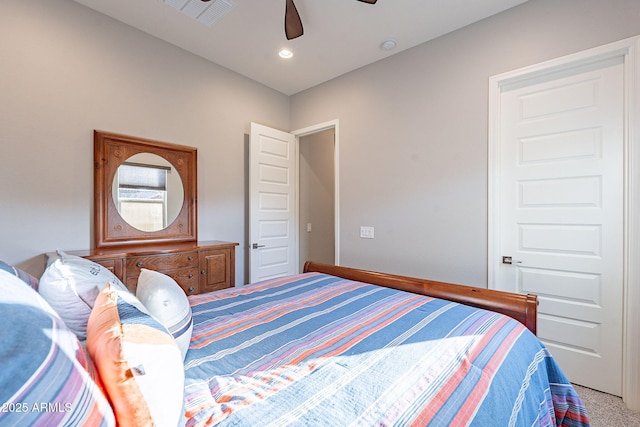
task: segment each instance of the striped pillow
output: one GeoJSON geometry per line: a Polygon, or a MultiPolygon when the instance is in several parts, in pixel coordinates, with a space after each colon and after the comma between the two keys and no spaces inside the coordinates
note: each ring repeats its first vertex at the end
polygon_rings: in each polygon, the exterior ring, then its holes
{"type": "Polygon", "coordinates": [[[88,322],[87,333],[87,347],[95,363],[113,407],[119,425],[150,425],[175,427],[181,421],[184,393],[184,366],[180,351],[172,337],[162,325],[138,306],[135,296],[125,291],[117,290],[108,283],[98,296],[88,322]]]}
{"type": "Polygon", "coordinates": [[[90,361],[76,336],[68,329],[46,301],[14,275],[0,269],[0,349],[0,360],[2,364],[0,371],[0,401],[3,405],[0,414],[0,425],[76,425],[115,426],[114,414],[105,396],[87,371],[91,368],[90,361]]]}
{"type": "Polygon", "coordinates": [[[19,278],[32,288],[37,291],[39,282],[38,279],[28,273],[5,262],[0,259],[0,270],[4,270],[14,275],[19,278]]]}
{"type": "Polygon", "coordinates": [[[175,339],[184,359],[190,343],[193,328],[192,311],[187,296],[175,280],[164,274],[149,269],[141,269],[136,291],[136,295],[149,312],[166,327],[175,339]]]}

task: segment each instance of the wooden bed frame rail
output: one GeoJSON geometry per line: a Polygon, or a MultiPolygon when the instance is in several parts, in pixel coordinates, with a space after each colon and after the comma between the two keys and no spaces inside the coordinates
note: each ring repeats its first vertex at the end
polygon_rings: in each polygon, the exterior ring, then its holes
{"type": "Polygon", "coordinates": [[[532,294],[525,295],[449,283],[357,269],[307,261],[304,266],[303,273],[314,272],[324,273],[350,280],[368,283],[452,301],[483,309],[494,311],[514,318],[526,326],[532,333],[536,334],[537,326],[537,296],[532,294]]]}

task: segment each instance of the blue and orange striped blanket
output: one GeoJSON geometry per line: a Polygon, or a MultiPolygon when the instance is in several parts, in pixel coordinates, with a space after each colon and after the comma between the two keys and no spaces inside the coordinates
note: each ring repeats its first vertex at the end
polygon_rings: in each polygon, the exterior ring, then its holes
{"type": "Polygon", "coordinates": [[[352,281],[317,273],[309,273],[190,297],[194,318],[193,338],[185,362],[186,383],[185,408],[188,426],[221,425],[246,426],[412,426],[588,426],[588,416],[579,397],[543,344],[520,323],[502,315],[451,302],[352,281]]]}

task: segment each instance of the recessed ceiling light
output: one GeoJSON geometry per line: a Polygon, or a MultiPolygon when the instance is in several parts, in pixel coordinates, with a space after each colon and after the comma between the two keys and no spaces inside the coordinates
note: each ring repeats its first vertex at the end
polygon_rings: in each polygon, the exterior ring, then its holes
{"type": "Polygon", "coordinates": [[[293,57],[293,52],[287,49],[282,49],[279,51],[279,55],[280,57],[285,59],[289,59],[293,57]]]}
{"type": "Polygon", "coordinates": [[[397,45],[397,41],[394,39],[387,39],[382,42],[380,46],[382,50],[389,51],[395,49],[395,48],[397,45]]]}

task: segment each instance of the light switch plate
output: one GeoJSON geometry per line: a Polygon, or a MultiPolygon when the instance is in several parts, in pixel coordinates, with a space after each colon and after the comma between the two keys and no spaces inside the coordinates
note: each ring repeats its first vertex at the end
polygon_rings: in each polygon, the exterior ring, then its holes
{"type": "Polygon", "coordinates": [[[362,238],[373,239],[375,236],[375,232],[374,227],[366,226],[361,226],[360,229],[360,237],[362,238]]]}

